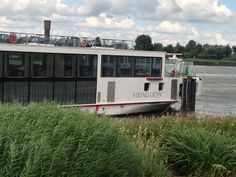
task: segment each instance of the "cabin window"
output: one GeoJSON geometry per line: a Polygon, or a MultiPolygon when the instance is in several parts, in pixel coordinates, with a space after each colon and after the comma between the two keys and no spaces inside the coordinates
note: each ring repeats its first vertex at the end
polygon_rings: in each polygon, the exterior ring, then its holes
{"type": "Polygon", "coordinates": [[[25,59],[23,53],[17,52],[9,52],[8,57],[7,68],[8,74],[7,72],[8,77],[24,77],[25,75],[25,59]]]}
{"type": "Polygon", "coordinates": [[[75,74],[74,75],[75,71],[74,73],[75,67],[75,62],[76,56],[74,55],[65,55],[64,58],[64,77],[73,77],[75,74]]]}
{"type": "Polygon", "coordinates": [[[116,67],[116,57],[114,56],[109,56],[103,55],[102,58],[102,77],[115,77],[116,67]]]}
{"type": "Polygon", "coordinates": [[[3,52],[0,52],[0,77],[4,76],[3,75],[3,52]]]}
{"type": "Polygon", "coordinates": [[[95,55],[79,55],[79,69],[78,73],[79,77],[87,77],[91,78],[92,77],[96,77],[97,67],[97,56],[95,55]]]}
{"type": "Polygon", "coordinates": [[[159,83],[159,85],[158,90],[161,91],[162,91],[164,87],[164,83],[159,83]]]}
{"type": "Polygon", "coordinates": [[[151,76],[154,77],[161,77],[161,66],[162,68],[161,62],[161,58],[153,58],[152,61],[152,65],[151,76]]]}
{"type": "Polygon", "coordinates": [[[144,86],[144,91],[149,91],[150,83],[145,83],[144,86]]]}
{"type": "Polygon", "coordinates": [[[118,56],[117,59],[118,57],[117,66],[117,76],[120,77],[131,77],[132,75],[132,69],[133,67],[132,68],[133,61],[132,63],[133,58],[132,57],[122,56],[118,56]]]}
{"type": "Polygon", "coordinates": [[[31,56],[31,62],[32,68],[31,66],[32,72],[32,77],[46,77],[47,75],[47,58],[45,58],[44,54],[38,53],[32,53],[31,56]]]}
{"type": "Polygon", "coordinates": [[[58,77],[73,77],[75,76],[76,62],[76,55],[67,55],[57,54],[59,55],[55,55],[55,76],[58,77]]]}
{"type": "Polygon", "coordinates": [[[151,66],[151,58],[141,57],[136,57],[135,64],[135,76],[138,77],[144,77],[151,76],[150,70],[151,66]]]}

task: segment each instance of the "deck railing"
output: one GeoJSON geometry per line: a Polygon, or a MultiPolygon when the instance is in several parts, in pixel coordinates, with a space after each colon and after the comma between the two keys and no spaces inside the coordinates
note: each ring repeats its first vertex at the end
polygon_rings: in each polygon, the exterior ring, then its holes
{"type": "Polygon", "coordinates": [[[10,32],[0,31],[0,43],[19,44],[34,45],[47,45],[54,46],[75,47],[106,47],[110,48],[129,49],[134,49],[134,41],[130,40],[110,39],[95,37],[97,38],[85,37],[68,36],[56,35],[52,35],[48,38],[42,34],[26,33],[10,32]]]}
{"type": "Polygon", "coordinates": [[[185,61],[173,61],[167,60],[165,64],[165,76],[168,77],[181,77],[194,76],[193,69],[193,62],[185,61]]]}

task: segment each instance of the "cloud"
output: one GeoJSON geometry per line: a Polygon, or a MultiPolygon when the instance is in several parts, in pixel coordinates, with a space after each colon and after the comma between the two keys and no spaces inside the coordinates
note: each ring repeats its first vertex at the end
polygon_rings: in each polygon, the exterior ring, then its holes
{"type": "Polygon", "coordinates": [[[186,1],[182,0],[176,0],[177,3],[182,10],[180,17],[185,19],[189,21],[208,22],[219,23],[225,23],[225,22],[230,20],[234,15],[234,13],[228,8],[224,5],[219,3],[218,0],[209,0],[205,1],[197,0],[190,0],[186,1]]]}
{"type": "Polygon", "coordinates": [[[122,0],[90,0],[81,5],[79,5],[77,9],[77,13],[82,14],[88,16],[94,16],[98,15],[102,13],[125,15],[131,16],[135,18],[153,20],[161,20],[164,18],[167,20],[177,21],[175,20],[186,21],[201,22],[224,23],[232,18],[234,14],[226,5],[220,4],[218,0],[209,0],[205,1],[199,0],[152,0],[148,1],[142,0],[128,0],[130,1],[122,0]]]}
{"type": "Polygon", "coordinates": [[[108,0],[91,0],[89,1],[85,1],[85,3],[81,5],[78,6],[76,11],[77,11],[78,14],[88,16],[96,16],[100,14],[105,12],[110,11],[112,3],[108,0]]]}
{"type": "Polygon", "coordinates": [[[162,22],[156,27],[157,31],[161,33],[174,34],[181,34],[179,33],[186,35],[190,35],[195,33],[196,31],[196,29],[190,25],[188,24],[182,24],[178,22],[171,23],[170,21],[164,21],[162,22]]]}
{"type": "Polygon", "coordinates": [[[86,23],[85,25],[89,27],[92,27],[104,29],[129,29],[133,27],[135,23],[132,19],[127,18],[119,20],[106,15],[106,14],[103,13],[98,16],[100,17],[87,17],[86,19],[86,23]]]}
{"type": "Polygon", "coordinates": [[[67,0],[3,0],[0,4],[0,31],[6,30],[11,31],[29,32],[36,33],[43,33],[43,20],[48,19],[52,20],[52,25],[51,34],[89,36],[98,36],[107,38],[134,39],[140,34],[147,34],[151,36],[154,42],[161,42],[165,44],[180,42],[182,44],[186,44],[188,40],[193,39],[202,43],[217,43],[221,44],[230,43],[235,43],[233,31],[234,24],[228,31],[228,35],[225,31],[216,30],[215,24],[221,27],[227,28],[228,24],[234,19],[235,14],[228,7],[216,0],[208,0],[204,1],[196,0],[132,0],[95,0],[83,1],[79,3],[69,4],[67,0]],[[202,25],[200,29],[198,24],[202,25]]]}
{"type": "Polygon", "coordinates": [[[13,22],[10,20],[5,16],[0,16],[0,24],[6,27],[13,22]]]}

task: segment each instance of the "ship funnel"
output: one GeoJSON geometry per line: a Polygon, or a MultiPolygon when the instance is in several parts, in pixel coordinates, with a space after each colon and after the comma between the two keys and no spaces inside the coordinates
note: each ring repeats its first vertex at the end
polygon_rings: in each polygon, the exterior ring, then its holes
{"type": "Polygon", "coordinates": [[[44,35],[47,40],[49,40],[50,36],[51,22],[50,20],[44,20],[44,35]]]}

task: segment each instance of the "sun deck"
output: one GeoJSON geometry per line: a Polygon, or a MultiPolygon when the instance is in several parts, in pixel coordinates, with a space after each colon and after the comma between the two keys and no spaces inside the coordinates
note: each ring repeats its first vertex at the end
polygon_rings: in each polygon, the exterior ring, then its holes
{"type": "Polygon", "coordinates": [[[66,36],[60,35],[50,35],[50,37],[46,37],[45,35],[41,34],[28,33],[10,32],[0,31],[0,43],[16,44],[35,45],[55,46],[72,47],[105,47],[109,48],[128,49],[133,49],[134,47],[134,41],[132,40],[108,39],[106,38],[95,37],[97,38],[87,37],[66,36]]]}

